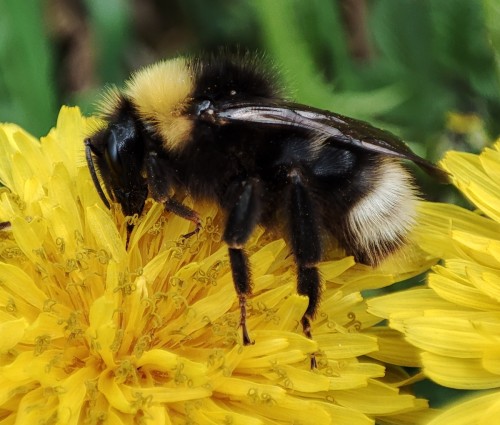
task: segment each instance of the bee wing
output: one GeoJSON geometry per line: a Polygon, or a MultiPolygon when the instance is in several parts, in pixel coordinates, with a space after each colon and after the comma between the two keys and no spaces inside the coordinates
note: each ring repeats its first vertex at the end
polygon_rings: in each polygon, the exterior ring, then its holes
{"type": "Polygon", "coordinates": [[[246,103],[236,104],[227,104],[211,110],[212,117],[222,125],[231,122],[254,123],[265,125],[291,128],[311,132],[326,138],[326,143],[333,143],[340,146],[368,151],[401,158],[413,161],[427,173],[444,182],[449,180],[447,173],[433,164],[415,154],[401,139],[389,132],[376,128],[366,122],[327,111],[317,109],[302,105],[290,103],[274,104],[268,105],[264,102],[250,104],[246,103]]]}

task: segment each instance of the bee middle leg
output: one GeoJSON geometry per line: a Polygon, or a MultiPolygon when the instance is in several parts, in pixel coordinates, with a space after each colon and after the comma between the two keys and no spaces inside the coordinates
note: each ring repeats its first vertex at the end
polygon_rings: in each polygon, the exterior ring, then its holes
{"type": "Polygon", "coordinates": [[[261,193],[260,182],[256,179],[247,179],[249,180],[235,182],[230,186],[229,190],[231,201],[225,229],[223,239],[228,245],[230,262],[232,273],[233,281],[239,299],[240,313],[240,326],[242,330],[243,345],[249,345],[253,343],[249,335],[246,323],[246,301],[252,290],[250,267],[248,259],[244,251],[244,247],[259,221],[261,212],[261,202],[260,197],[261,193]]]}
{"type": "Polygon", "coordinates": [[[0,222],[0,230],[6,230],[10,228],[11,227],[11,223],[8,221],[4,221],[6,222],[0,222]]]}
{"type": "MultiPolygon", "coordinates": [[[[287,200],[289,215],[289,235],[297,266],[297,292],[302,295],[306,295],[309,299],[308,306],[301,320],[304,334],[312,340],[311,321],[315,316],[320,300],[320,291],[321,287],[319,271],[316,265],[321,260],[322,252],[317,213],[301,172],[294,168],[289,174],[289,191],[287,200]]],[[[315,354],[311,355],[311,368],[317,368],[315,354]]]]}
{"type": "Polygon", "coordinates": [[[163,203],[166,210],[171,212],[176,215],[194,223],[196,227],[193,231],[181,236],[186,239],[198,233],[201,229],[201,220],[197,212],[169,196],[170,183],[165,171],[168,167],[168,163],[166,163],[166,159],[159,154],[156,150],[151,149],[145,159],[145,166],[149,191],[155,201],[163,203]]]}

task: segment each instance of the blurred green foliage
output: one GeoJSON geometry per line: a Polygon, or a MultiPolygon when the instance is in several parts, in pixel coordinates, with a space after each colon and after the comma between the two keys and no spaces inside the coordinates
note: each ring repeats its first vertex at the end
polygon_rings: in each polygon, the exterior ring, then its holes
{"type": "Polygon", "coordinates": [[[473,0],[374,0],[370,1],[292,0],[216,0],[209,2],[198,0],[142,1],[108,0],[104,2],[81,0],[30,2],[3,0],[0,5],[0,119],[17,122],[38,135],[43,134],[53,125],[59,106],[64,103],[77,103],[89,112],[98,90],[106,83],[120,84],[132,70],[157,59],[187,52],[216,49],[220,46],[233,46],[265,51],[283,70],[284,81],[298,101],[364,119],[403,136],[419,154],[435,159],[445,150],[457,145],[459,149],[477,149],[481,147],[468,142],[467,135],[451,134],[446,126],[448,112],[477,115],[490,138],[500,133],[500,125],[495,118],[500,112],[498,53],[500,48],[499,7],[498,0],[485,0],[481,3],[473,0]],[[86,83],[82,87],[65,87],[60,82],[74,71],[69,69],[65,77],[64,58],[72,48],[88,49],[91,60],[86,83]],[[56,29],[64,7],[78,15],[84,26],[75,26],[75,40],[81,27],[87,30],[86,42],[74,43],[62,42],[56,29]]]}
{"type": "Polygon", "coordinates": [[[50,42],[43,28],[42,15],[42,3],[36,2],[20,2],[16,0],[1,0],[0,5],[0,120],[18,122],[36,134],[42,134],[46,132],[54,121],[56,110],[57,94],[55,93],[52,79],[53,59],[51,55],[50,42]]]}

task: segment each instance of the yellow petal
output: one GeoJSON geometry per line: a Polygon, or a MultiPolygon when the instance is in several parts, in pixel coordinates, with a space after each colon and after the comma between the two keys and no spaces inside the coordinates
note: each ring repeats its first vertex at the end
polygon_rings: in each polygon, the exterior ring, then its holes
{"type": "Polygon", "coordinates": [[[62,107],[58,116],[56,128],[51,131],[49,135],[57,139],[59,148],[61,150],[61,144],[65,144],[64,155],[61,159],[71,175],[72,179],[75,179],[78,168],[85,165],[84,159],[84,149],[83,140],[89,133],[89,126],[91,123],[83,119],[79,108],[73,107],[67,107],[62,107]]]}
{"type": "Polygon", "coordinates": [[[88,226],[96,241],[99,241],[100,245],[110,254],[111,258],[118,263],[120,263],[126,259],[126,253],[124,243],[108,213],[104,211],[96,205],[87,207],[88,226]]]}
{"type": "Polygon", "coordinates": [[[259,398],[264,396],[272,399],[276,402],[278,402],[286,397],[286,391],[282,388],[273,385],[259,384],[248,380],[230,377],[220,377],[214,381],[213,388],[215,392],[219,392],[234,399],[251,399],[257,397],[259,398]]]}
{"type": "Polygon", "coordinates": [[[241,409],[246,412],[250,416],[262,417],[263,423],[286,423],[292,418],[298,423],[308,425],[328,424],[333,422],[334,418],[329,414],[329,410],[324,404],[306,401],[296,397],[286,397],[277,404],[272,395],[265,392],[259,392],[257,388],[257,391],[249,391],[249,398],[245,403],[241,403],[241,409]]]}
{"type": "Polygon", "coordinates": [[[16,415],[15,419],[17,423],[24,424],[46,423],[52,421],[57,415],[58,398],[54,393],[47,395],[42,387],[32,390],[23,396],[19,404],[19,408],[16,415]]]}
{"type": "Polygon", "coordinates": [[[98,381],[98,390],[104,395],[111,406],[121,412],[127,414],[134,414],[137,412],[137,408],[132,401],[128,399],[123,387],[117,383],[113,371],[108,369],[100,373],[98,381]]]}
{"type": "Polygon", "coordinates": [[[432,289],[426,288],[419,288],[382,296],[367,300],[368,311],[374,315],[388,319],[397,313],[399,318],[410,317],[421,315],[424,310],[435,310],[456,309],[455,305],[438,297],[432,289]]]}
{"type": "Polygon", "coordinates": [[[102,209],[106,209],[106,208],[99,196],[97,191],[90,177],[89,171],[88,167],[80,167],[77,171],[76,182],[72,182],[76,187],[76,192],[81,205],[91,205],[98,204],[102,209]]]}
{"type": "Polygon", "coordinates": [[[488,177],[484,171],[479,156],[471,154],[454,152],[449,152],[442,162],[444,168],[448,171],[453,174],[455,184],[468,198],[486,214],[498,222],[500,222],[500,199],[498,195],[500,192],[500,185],[488,177]]]}
{"type": "Polygon", "coordinates": [[[38,316],[35,321],[28,326],[25,330],[25,333],[22,340],[27,343],[33,343],[38,337],[42,336],[51,340],[64,337],[64,324],[60,322],[60,317],[54,314],[46,312],[41,312],[38,316]]]}
{"type": "Polygon", "coordinates": [[[411,345],[405,340],[404,335],[396,331],[383,326],[376,326],[364,333],[375,336],[377,338],[378,350],[370,353],[370,356],[385,363],[409,367],[421,367],[420,353],[411,345]]]}
{"type": "Polygon", "coordinates": [[[31,260],[34,264],[42,264],[46,257],[42,246],[47,232],[46,223],[39,219],[34,219],[29,222],[16,216],[12,221],[11,219],[13,235],[19,247],[30,261],[31,260]]]}
{"type": "Polygon", "coordinates": [[[192,387],[188,386],[180,386],[176,388],[170,388],[165,386],[149,387],[151,388],[143,387],[139,389],[132,386],[123,385],[122,388],[125,394],[127,394],[130,399],[139,397],[146,400],[150,399],[155,403],[174,403],[192,400],[199,400],[212,395],[212,390],[207,385],[203,386],[196,386],[192,387]]]}
{"type": "Polygon", "coordinates": [[[12,137],[12,132],[18,130],[18,127],[13,125],[2,125],[0,128],[0,182],[4,185],[11,189],[15,188],[14,187],[14,183],[12,175],[12,171],[11,166],[13,153],[17,150],[12,137]]]}
{"type": "Polygon", "coordinates": [[[496,423],[500,414],[500,404],[499,406],[500,397],[498,393],[494,393],[472,398],[465,401],[462,400],[428,423],[428,425],[469,425],[473,424],[482,425],[488,425],[496,423]]]}
{"type": "Polygon", "coordinates": [[[135,363],[137,367],[141,367],[143,370],[153,374],[160,372],[167,372],[173,375],[179,375],[178,384],[186,384],[191,387],[202,386],[207,390],[208,388],[207,368],[204,364],[192,361],[185,357],[181,357],[166,350],[154,349],[144,352],[142,355],[135,363]]]}
{"type": "Polygon", "coordinates": [[[13,134],[13,138],[19,151],[26,160],[32,175],[36,176],[41,182],[45,182],[48,180],[50,171],[50,162],[46,161],[42,152],[39,141],[32,136],[23,131],[17,131],[13,134]]]}
{"type": "Polygon", "coordinates": [[[279,378],[279,380],[285,388],[298,389],[302,392],[307,393],[311,393],[323,391],[327,391],[331,389],[331,378],[306,369],[300,369],[287,365],[278,365],[275,370],[262,374],[273,381],[279,378]]]}
{"type": "Polygon", "coordinates": [[[485,348],[483,356],[483,360],[482,363],[485,370],[495,374],[500,375],[500,342],[497,337],[496,345],[495,343],[490,346],[485,348]]]}
{"type": "Polygon", "coordinates": [[[42,201],[40,204],[43,216],[46,220],[53,240],[62,251],[63,249],[69,258],[75,258],[77,249],[76,242],[78,235],[82,235],[82,231],[78,229],[79,225],[76,224],[77,221],[74,216],[69,211],[58,206],[54,206],[50,201],[50,203],[42,201]]]}
{"type": "Polygon", "coordinates": [[[427,352],[421,353],[425,372],[427,376],[439,384],[447,387],[461,389],[486,389],[495,388],[500,385],[500,376],[485,370],[480,359],[460,358],[452,358],[448,356],[442,356],[427,352]]]}
{"type": "Polygon", "coordinates": [[[0,323],[0,334],[2,337],[0,340],[0,352],[4,353],[13,347],[23,338],[24,334],[24,330],[27,328],[28,324],[25,318],[21,318],[19,319],[10,320],[8,321],[3,319],[0,323]]]}
{"type": "Polygon", "coordinates": [[[70,425],[78,425],[80,422],[80,416],[82,408],[84,408],[84,402],[87,395],[87,389],[86,382],[96,379],[96,370],[86,367],[77,370],[61,383],[59,385],[59,395],[58,420],[62,423],[70,425]]]}
{"type": "Polygon", "coordinates": [[[238,366],[239,369],[268,368],[277,362],[284,363],[282,364],[301,362],[309,358],[309,354],[317,350],[317,343],[308,339],[299,334],[289,332],[279,331],[255,330],[252,335],[257,343],[243,348],[238,366]]]}
{"type": "Polygon", "coordinates": [[[489,310],[500,311],[500,304],[484,294],[476,288],[471,286],[467,281],[441,267],[435,267],[436,273],[430,274],[428,279],[430,287],[442,298],[460,306],[481,310],[489,310]]]}
{"type": "Polygon", "coordinates": [[[0,280],[5,290],[9,291],[17,300],[22,300],[39,311],[43,310],[44,304],[47,299],[47,297],[44,292],[40,290],[31,277],[18,267],[8,264],[0,263],[0,280]]]}
{"type": "Polygon", "coordinates": [[[419,203],[419,224],[415,236],[420,246],[428,252],[443,258],[456,258],[462,256],[462,252],[455,242],[451,239],[452,231],[459,232],[465,232],[469,234],[495,239],[500,239],[500,224],[494,221],[480,215],[456,206],[448,204],[430,203],[419,203]]]}
{"type": "Polygon", "coordinates": [[[86,334],[93,349],[98,353],[109,367],[114,367],[115,365],[112,349],[112,347],[117,331],[117,327],[114,319],[117,313],[116,308],[116,304],[105,296],[103,296],[94,301],[90,309],[89,316],[89,325],[86,334]]]}
{"type": "Polygon", "coordinates": [[[290,283],[286,285],[281,285],[260,295],[252,298],[251,302],[254,307],[252,311],[260,311],[264,313],[252,320],[252,327],[259,327],[259,325],[267,330],[277,330],[281,329],[286,330],[293,329],[300,321],[307,307],[308,302],[307,298],[294,293],[295,286],[290,283]]]}
{"type": "Polygon", "coordinates": [[[30,203],[34,203],[43,199],[45,195],[45,192],[41,182],[37,177],[28,178],[25,182],[24,187],[24,202],[30,203]]]}
{"type": "Polygon", "coordinates": [[[324,334],[318,335],[315,338],[321,348],[321,350],[325,352],[328,358],[333,359],[340,359],[360,356],[377,350],[377,339],[368,335],[353,333],[348,333],[344,334],[336,333],[335,334],[325,335],[324,334]]]}
{"type": "Polygon", "coordinates": [[[464,249],[465,253],[471,256],[477,263],[492,267],[500,267],[500,240],[493,240],[490,235],[489,237],[477,236],[477,235],[459,231],[452,231],[452,238],[461,244],[463,247],[469,249],[464,249]]]}
{"type": "Polygon", "coordinates": [[[487,268],[483,268],[480,270],[474,268],[468,267],[467,272],[468,275],[472,284],[483,293],[492,298],[498,302],[500,302],[500,270],[489,269],[487,268]]]}
{"type": "Polygon", "coordinates": [[[171,425],[172,423],[169,416],[167,408],[163,405],[153,405],[145,409],[146,416],[150,419],[153,424],[171,425]]]}
{"type": "Polygon", "coordinates": [[[359,388],[355,390],[339,391],[335,393],[335,398],[336,402],[344,406],[354,408],[365,413],[375,415],[382,415],[391,412],[402,412],[415,407],[417,401],[414,396],[403,394],[399,394],[399,390],[379,382],[372,381],[364,388],[359,388]]]}
{"type": "Polygon", "coordinates": [[[258,251],[250,256],[250,260],[252,267],[252,271],[254,275],[259,276],[267,272],[269,268],[274,262],[276,258],[285,247],[286,245],[284,241],[280,239],[266,245],[258,251]]]}
{"type": "Polygon", "coordinates": [[[352,256],[348,256],[340,260],[324,262],[319,265],[319,269],[323,278],[327,281],[329,281],[339,276],[350,268],[356,264],[352,256]]]}
{"type": "Polygon", "coordinates": [[[229,310],[234,301],[234,295],[230,294],[233,296],[222,297],[218,295],[207,296],[192,304],[186,312],[186,322],[182,329],[184,333],[190,334],[203,327],[206,326],[207,322],[212,322],[216,320],[229,310]]]}
{"type": "Polygon", "coordinates": [[[500,223],[500,202],[498,195],[500,187],[497,183],[491,182],[480,184],[474,181],[467,184],[465,183],[458,183],[457,186],[476,206],[488,216],[500,223]]]}
{"type": "Polygon", "coordinates": [[[435,317],[417,317],[405,320],[405,333],[408,341],[423,350],[428,351],[445,356],[467,358],[481,358],[484,349],[493,343],[487,336],[479,334],[470,320],[463,318],[448,317],[444,316],[439,318],[435,317]]]}
{"type": "Polygon", "coordinates": [[[82,226],[80,220],[80,212],[78,208],[75,190],[74,183],[71,179],[69,171],[62,163],[57,163],[54,168],[53,174],[48,183],[48,195],[52,202],[67,212],[69,217],[70,221],[66,223],[67,227],[82,234],[82,226]]]}
{"type": "Polygon", "coordinates": [[[480,156],[480,161],[483,168],[486,173],[491,179],[491,180],[496,182],[500,181],[500,166],[499,168],[500,160],[500,152],[497,150],[487,148],[483,150],[480,156]]]}
{"type": "Polygon", "coordinates": [[[337,425],[373,425],[376,423],[372,420],[355,408],[349,408],[331,403],[325,403],[317,403],[324,409],[329,412],[334,424],[337,425]]]}
{"type": "Polygon", "coordinates": [[[233,412],[229,413],[225,404],[213,402],[211,399],[205,399],[202,404],[198,403],[198,408],[190,410],[190,419],[197,422],[194,423],[217,425],[225,423],[228,423],[236,425],[263,425],[263,420],[254,414],[242,414],[233,412]]]}

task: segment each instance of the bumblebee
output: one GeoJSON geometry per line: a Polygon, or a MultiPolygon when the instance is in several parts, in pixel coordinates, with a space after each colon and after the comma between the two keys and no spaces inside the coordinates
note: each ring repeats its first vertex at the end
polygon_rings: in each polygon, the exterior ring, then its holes
{"type": "Polygon", "coordinates": [[[246,299],[252,294],[251,269],[244,248],[256,226],[281,229],[296,262],[298,293],[308,297],[309,303],[301,321],[305,336],[311,338],[311,322],[319,306],[321,281],[317,265],[324,257],[331,237],[359,262],[374,266],[403,245],[415,221],[417,192],[411,173],[402,165],[402,159],[411,161],[430,173],[446,180],[445,172],[415,154],[396,136],[363,122],[334,113],[294,103],[284,97],[272,67],[268,67],[258,56],[246,53],[238,55],[222,54],[205,57],[178,58],[157,63],[134,73],[121,91],[112,87],[104,96],[100,107],[105,125],[85,140],[86,158],[94,184],[104,204],[109,208],[109,199],[119,204],[125,215],[141,214],[148,196],[164,204],[166,209],[195,223],[195,229],[188,236],[200,230],[201,222],[197,213],[172,197],[172,192],[183,191],[194,199],[215,202],[225,214],[224,240],[227,245],[234,284],[239,300],[243,345],[252,344],[246,324],[246,299]]]}

